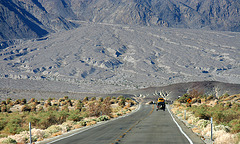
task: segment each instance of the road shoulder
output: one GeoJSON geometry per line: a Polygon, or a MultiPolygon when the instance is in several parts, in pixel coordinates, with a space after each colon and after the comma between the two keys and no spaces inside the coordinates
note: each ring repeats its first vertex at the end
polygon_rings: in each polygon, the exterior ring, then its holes
{"type": "Polygon", "coordinates": [[[171,108],[168,104],[169,112],[171,113],[175,120],[182,129],[186,134],[192,141],[194,144],[204,144],[204,143],[198,135],[197,135],[193,132],[192,131],[192,130],[187,127],[184,122],[183,122],[176,117],[171,111],[171,108]]]}

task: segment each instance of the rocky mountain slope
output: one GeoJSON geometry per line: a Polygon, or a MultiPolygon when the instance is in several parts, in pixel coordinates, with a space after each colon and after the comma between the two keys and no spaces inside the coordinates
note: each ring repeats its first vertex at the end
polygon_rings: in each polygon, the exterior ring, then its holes
{"type": "Polygon", "coordinates": [[[240,7],[239,0],[161,0],[131,0],[127,1],[123,0],[55,0],[48,1],[44,0],[0,0],[0,39],[2,42],[1,46],[2,48],[6,47],[9,42],[5,40],[8,40],[26,38],[34,38],[41,37],[51,32],[55,32],[63,30],[68,30],[77,27],[76,23],[71,22],[71,20],[76,20],[101,23],[122,24],[148,26],[158,26],[179,28],[202,29],[236,31],[240,31],[240,7]]]}
{"type": "MultiPolygon", "coordinates": [[[[170,84],[197,81],[216,81],[239,84],[240,78],[240,48],[240,34],[232,32],[222,32],[185,29],[161,28],[142,27],[110,24],[95,24],[82,22],[80,28],[64,32],[53,34],[40,39],[24,41],[22,44],[14,45],[5,49],[0,52],[0,77],[4,78],[34,80],[55,81],[72,84],[75,84],[79,91],[86,92],[107,92],[124,89],[134,89],[152,86],[162,86],[170,84]]],[[[65,90],[65,86],[59,90],[70,91],[76,90],[65,90]]]]}
{"type": "Polygon", "coordinates": [[[116,0],[53,0],[49,1],[43,0],[0,0],[0,36],[1,42],[0,47],[0,88],[4,91],[4,96],[8,97],[8,89],[46,91],[107,93],[125,89],[136,89],[154,86],[165,86],[171,84],[199,81],[216,81],[239,84],[240,78],[240,33],[225,31],[211,31],[215,30],[224,30],[239,31],[239,0],[225,0],[221,1],[215,0],[157,0],[147,0],[143,1],[137,0],[124,1],[116,0]]]}

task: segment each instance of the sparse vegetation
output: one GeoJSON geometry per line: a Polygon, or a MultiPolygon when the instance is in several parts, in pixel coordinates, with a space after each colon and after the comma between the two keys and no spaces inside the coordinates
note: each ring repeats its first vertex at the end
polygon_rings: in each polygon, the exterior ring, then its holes
{"type": "Polygon", "coordinates": [[[28,123],[31,122],[33,128],[37,130],[42,133],[35,137],[35,141],[45,138],[62,134],[62,131],[68,131],[75,128],[79,128],[85,126],[96,124],[97,122],[109,120],[111,118],[125,114],[132,110],[131,106],[136,104],[133,100],[129,99],[125,99],[122,95],[118,99],[109,97],[96,99],[98,98],[93,97],[89,100],[87,96],[82,100],[70,100],[67,95],[63,98],[58,99],[60,100],[56,100],[53,98],[49,98],[46,101],[42,100],[38,102],[34,97],[27,102],[26,99],[16,100],[12,106],[9,104],[12,102],[10,98],[6,100],[1,102],[0,129],[1,137],[5,137],[9,135],[19,135],[22,137],[21,141],[17,141],[14,137],[3,138],[3,140],[0,139],[0,143],[12,141],[15,141],[19,143],[26,143],[28,139],[24,139],[24,131],[28,131],[28,123]],[[14,110],[13,107],[19,107],[18,110],[14,110]],[[117,101],[112,104],[112,100],[117,101]],[[8,113],[11,111],[12,109],[12,113],[8,113]],[[125,102],[127,104],[125,107],[125,102]]]}
{"type": "Polygon", "coordinates": [[[230,141],[239,142],[240,140],[240,139],[235,137],[240,134],[240,102],[239,104],[238,100],[240,97],[240,95],[231,95],[225,94],[221,96],[218,98],[213,95],[208,95],[210,96],[199,94],[195,94],[199,92],[194,91],[195,95],[187,94],[184,95],[174,102],[173,107],[174,107],[172,111],[177,115],[180,117],[183,117],[183,109],[187,110],[187,119],[188,123],[193,124],[194,124],[201,130],[196,130],[194,131],[199,131],[202,135],[207,134],[207,131],[209,131],[209,125],[211,116],[213,119],[215,128],[214,130],[215,132],[216,130],[214,140],[215,138],[217,144],[221,141],[229,142],[230,141]],[[220,140],[221,133],[220,135],[220,130],[224,130],[224,135],[228,138],[220,140]],[[190,103],[192,104],[187,103],[187,99],[191,98],[190,97],[194,100],[190,103]],[[201,101],[196,100],[201,98],[201,101]]]}

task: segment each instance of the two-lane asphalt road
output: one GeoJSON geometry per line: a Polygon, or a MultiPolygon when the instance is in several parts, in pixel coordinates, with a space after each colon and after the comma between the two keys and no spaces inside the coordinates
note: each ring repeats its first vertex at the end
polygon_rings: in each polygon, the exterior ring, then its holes
{"type": "MultiPolygon", "coordinates": [[[[121,143],[132,144],[141,144],[162,143],[167,144],[165,143],[187,144],[192,142],[188,139],[184,135],[179,129],[167,109],[164,111],[155,111],[156,106],[150,105],[141,105],[140,109],[136,112],[128,116],[112,121],[106,123],[102,125],[97,126],[83,132],[78,132],[71,136],[60,138],[48,143],[61,144],[97,144],[95,143],[102,144],[121,143]]],[[[199,138],[199,140],[192,143],[202,143],[199,138]]]]}

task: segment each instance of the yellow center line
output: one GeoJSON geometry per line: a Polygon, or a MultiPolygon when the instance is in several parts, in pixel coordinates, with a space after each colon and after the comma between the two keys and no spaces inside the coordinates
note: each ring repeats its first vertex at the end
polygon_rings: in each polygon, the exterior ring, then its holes
{"type": "Polygon", "coordinates": [[[124,133],[119,137],[120,138],[115,140],[115,143],[111,143],[114,144],[118,144],[118,142],[122,141],[120,139],[124,138],[126,134],[132,130],[132,128],[133,128],[143,120],[152,114],[154,110],[154,105],[152,105],[152,109],[149,113],[148,115],[143,118],[139,120],[135,123],[124,133]]]}

